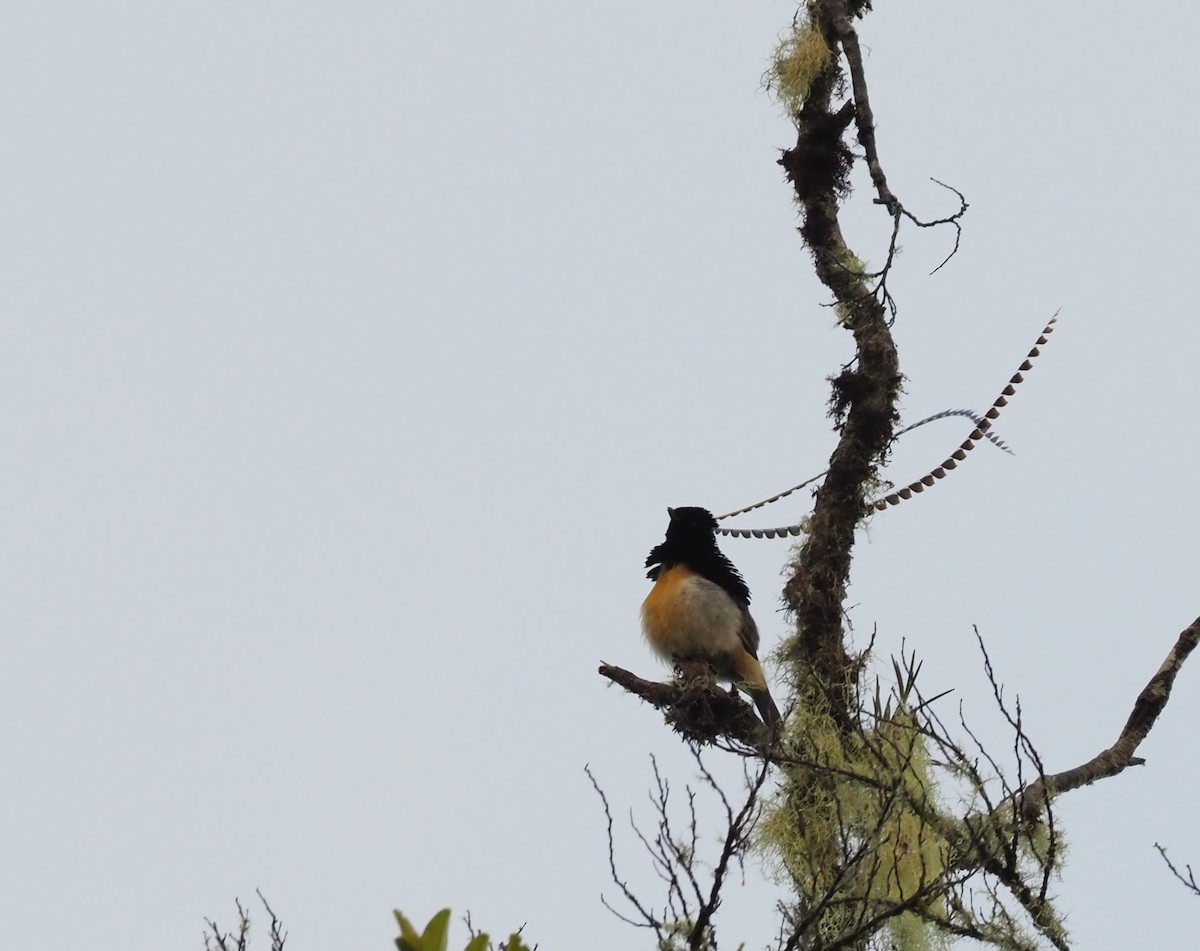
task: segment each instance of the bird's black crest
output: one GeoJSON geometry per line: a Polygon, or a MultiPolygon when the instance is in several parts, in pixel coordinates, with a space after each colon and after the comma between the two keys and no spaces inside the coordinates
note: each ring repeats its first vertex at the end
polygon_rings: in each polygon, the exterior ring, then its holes
{"type": "Polygon", "coordinates": [[[739,604],[749,605],[750,592],[741,574],[717,546],[716,539],[717,520],[708,510],[698,507],[669,508],[670,520],[664,541],[654,548],[647,557],[646,567],[650,568],[647,577],[655,581],[661,572],[676,565],[683,565],[721,587],[739,604]]]}

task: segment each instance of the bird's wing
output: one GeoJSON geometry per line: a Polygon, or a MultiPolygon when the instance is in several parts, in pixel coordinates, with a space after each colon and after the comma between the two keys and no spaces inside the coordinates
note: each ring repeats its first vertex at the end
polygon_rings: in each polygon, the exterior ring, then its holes
{"type": "Polygon", "coordinates": [[[751,615],[747,606],[741,606],[742,622],[739,632],[740,639],[747,652],[757,659],[760,636],[756,623],[751,615]]]}

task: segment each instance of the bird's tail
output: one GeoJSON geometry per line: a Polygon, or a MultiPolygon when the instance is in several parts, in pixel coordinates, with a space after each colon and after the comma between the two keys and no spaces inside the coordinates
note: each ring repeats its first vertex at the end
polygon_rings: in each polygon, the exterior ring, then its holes
{"type": "Polygon", "coordinates": [[[768,690],[765,688],[749,690],[750,694],[765,724],[773,735],[778,735],[781,719],[779,711],[768,690]]]}

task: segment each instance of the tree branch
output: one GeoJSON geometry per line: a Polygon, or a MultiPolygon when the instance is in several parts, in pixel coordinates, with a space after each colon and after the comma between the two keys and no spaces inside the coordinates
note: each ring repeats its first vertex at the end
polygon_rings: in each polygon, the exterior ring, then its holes
{"type": "MultiPolygon", "coordinates": [[[[834,111],[831,103],[844,78],[836,57],[814,78],[802,108],[795,114],[798,140],[780,159],[802,209],[801,234],[812,255],[817,276],[832,294],[839,319],[854,335],[856,356],[833,381],[831,413],[838,422],[841,438],[831,457],[828,474],[817,492],[807,537],[784,588],[784,600],[797,622],[798,638],[784,649],[795,680],[814,694],[799,701],[825,707],[844,731],[853,732],[858,667],[846,649],[842,607],[849,575],[856,528],[868,512],[866,494],[892,440],[901,381],[897,351],[891,335],[885,306],[872,294],[864,265],[847,245],[840,227],[840,199],[848,190],[848,175],[854,157],[841,138],[856,117],[862,127],[855,100],[848,100],[834,111]]],[[[824,0],[812,10],[822,36],[837,36],[836,21],[846,13],[842,0],[824,0]]]]}
{"type": "Polygon", "coordinates": [[[597,673],[663,711],[667,722],[687,740],[711,745],[725,737],[751,750],[763,752],[771,745],[772,737],[770,731],[733,689],[727,691],[718,686],[711,668],[706,663],[690,661],[678,665],[680,677],[673,682],[664,683],[646,680],[625,669],[607,664],[600,664],[597,673]]]}
{"type": "Polygon", "coordinates": [[[1200,641],[1200,618],[1196,618],[1180,635],[1161,666],[1138,696],[1132,711],[1115,743],[1080,766],[1040,778],[1028,787],[1022,795],[1022,812],[1026,818],[1036,818],[1048,798],[1118,774],[1130,766],[1143,764],[1144,760],[1133,755],[1152,728],[1168,702],[1176,675],[1184,662],[1200,641]]]}

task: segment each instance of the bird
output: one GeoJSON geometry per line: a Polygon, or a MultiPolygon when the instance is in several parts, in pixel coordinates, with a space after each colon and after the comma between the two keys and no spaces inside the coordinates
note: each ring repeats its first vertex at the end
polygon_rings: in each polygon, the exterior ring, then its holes
{"type": "Polygon", "coordinates": [[[717,519],[705,508],[689,506],[668,509],[669,521],[664,541],[652,549],[646,560],[647,577],[655,583],[641,606],[642,631],[651,648],[663,659],[673,662],[700,660],[707,662],[720,678],[744,689],[754,702],[766,726],[774,733],[778,728],[781,716],[772,698],[758,657],[759,631],[749,611],[750,591],[741,574],[716,545],[717,519]]]}

